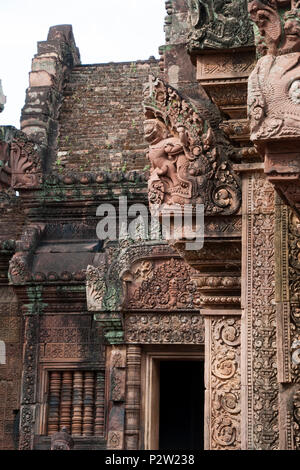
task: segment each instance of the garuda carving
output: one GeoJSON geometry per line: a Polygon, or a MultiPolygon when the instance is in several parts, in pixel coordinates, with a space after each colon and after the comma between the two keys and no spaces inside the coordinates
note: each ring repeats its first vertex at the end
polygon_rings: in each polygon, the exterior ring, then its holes
{"type": "Polygon", "coordinates": [[[265,172],[268,178],[284,201],[291,206],[296,213],[300,215],[299,199],[297,195],[299,191],[300,162],[299,155],[300,120],[300,2],[295,0],[289,1],[277,0],[252,0],[249,4],[250,16],[256,24],[259,33],[258,50],[260,54],[264,54],[258,61],[256,67],[249,78],[248,97],[248,104],[251,133],[251,139],[257,146],[265,161],[265,172]]]}
{"type": "Polygon", "coordinates": [[[251,123],[251,140],[257,143],[272,140],[292,139],[300,136],[300,9],[300,1],[292,1],[290,10],[285,12],[281,19],[281,12],[280,5],[288,3],[278,0],[254,0],[249,3],[250,16],[257,26],[260,34],[258,42],[258,49],[261,54],[265,54],[258,62],[249,79],[248,104],[251,123]]]}
{"type": "Polygon", "coordinates": [[[247,12],[247,0],[189,0],[189,20],[192,30],[190,34],[188,47],[190,52],[201,49],[212,48],[227,48],[248,46],[253,44],[253,29],[249,20],[247,12]]]}
{"type": "Polygon", "coordinates": [[[241,193],[239,180],[231,168],[230,157],[234,150],[221,132],[212,128],[208,120],[203,118],[195,105],[186,99],[182,98],[176,90],[165,84],[162,80],[151,77],[148,85],[145,90],[144,108],[146,119],[144,125],[145,138],[149,145],[149,151],[148,156],[151,164],[150,177],[148,183],[150,207],[166,204],[203,204],[206,214],[219,214],[226,215],[236,213],[240,207],[241,193]]]}

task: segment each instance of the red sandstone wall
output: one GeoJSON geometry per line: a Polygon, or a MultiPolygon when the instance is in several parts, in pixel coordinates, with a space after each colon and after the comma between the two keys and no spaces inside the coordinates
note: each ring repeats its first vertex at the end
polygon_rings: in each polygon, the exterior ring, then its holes
{"type": "Polygon", "coordinates": [[[103,170],[110,171],[119,170],[128,171],[132,169],[142,169],[149,163],[145,157],[147,146],[144,140],[143,131],[143,122],[144,118],[142,106],[143,96],[143,84],[147,82],[149,74],[160,75],[158,61],[153,60],[128,63],[115,63],[79,66],[74,68],[65,89],[63,105],[61,109],[58,150],[58,158],[54,165],[61,173],[68,170],[77,171],[96,171],[103,170]]]}

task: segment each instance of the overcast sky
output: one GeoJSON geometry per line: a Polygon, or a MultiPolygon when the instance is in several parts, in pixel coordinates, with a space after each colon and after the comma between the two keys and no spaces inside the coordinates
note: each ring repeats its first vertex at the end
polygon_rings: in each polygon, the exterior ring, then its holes
{"type": "Polygon", "coordinates": [[[31,61],[37,50],[37,42],[46,40],[48,32],[50,26],[61,24],[72,24],[76,43],[80,51],[82,64],[86,64],[125,61],[132,61],[140,59],[148,59],[151,55],[159,58],[158,47],[164,44],[164,34],[163,29],[165,13],[165,0],[24,0],[2,0],[1,5],[0,52],[1,50],[0,73],[4,95],[8,98],[3,112],[0,115],[0,125],[13,125],[19,129],[20,123],[20,113],[25,101],[25,92],[28,85],[28,74],[31,68],[31,61]]]}

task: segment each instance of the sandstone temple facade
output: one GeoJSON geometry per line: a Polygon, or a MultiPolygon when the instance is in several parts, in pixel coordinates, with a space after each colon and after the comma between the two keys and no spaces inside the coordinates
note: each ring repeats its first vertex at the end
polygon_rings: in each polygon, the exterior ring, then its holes
{"type": "MultiPolygon", "coordinates": [[[[145,449],[268,450],[300,450],[300,5],[297,0],[172,0],[166,2],[166,44],[160,48],[160,61],[153,58],[134,62],[83,65],[70,25],[51,26],[46,41],[39,42],[33,61],[19,130],[11,126],[0,126],[0,449],[43,450],[54,448],[129,450],[145,449]],[[128,223],[142,207],[160,211],[159,223],[166,205],[190,206],[193,225],[198,204],[204,208],[204,247],[188,249],[184,236],[166,240],[158,223],[158,237],[151,237],[144,231],[140,237],[117,236],[115,240],[98,238],[97,227],[106,214],[98,206],[116,213],[118,223],[124,216],[119,198],[128,199],[128,223]]],[[[0,85],[0,111],[6,101],[0,85]]]]}

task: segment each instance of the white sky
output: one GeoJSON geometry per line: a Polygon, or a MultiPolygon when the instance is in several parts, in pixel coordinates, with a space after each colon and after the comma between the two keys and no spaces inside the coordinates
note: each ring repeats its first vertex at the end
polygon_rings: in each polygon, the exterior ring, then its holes
{"type": "Polygon", "coordinates": [[[21,110],[25,101],[25,92],[28,85],[28,74],[31,69],[31,60],[37,52],[37,42],[46,40],[48,32],[50,26],[61,24],[72,24],[76,44],[80,51],[82,64],[129,61],[141,59],[147,59],[152,55],[159,59],[158,46],[165,44],[163,28],[165,13],[165,0],[2,0],[0,10],[1,17],[0,40],[1,59],[0,64],[0,74],[4,95],[8,98],[4,110],[0,115],[0,125],[13,125],[19,129],[21,110]]]}

